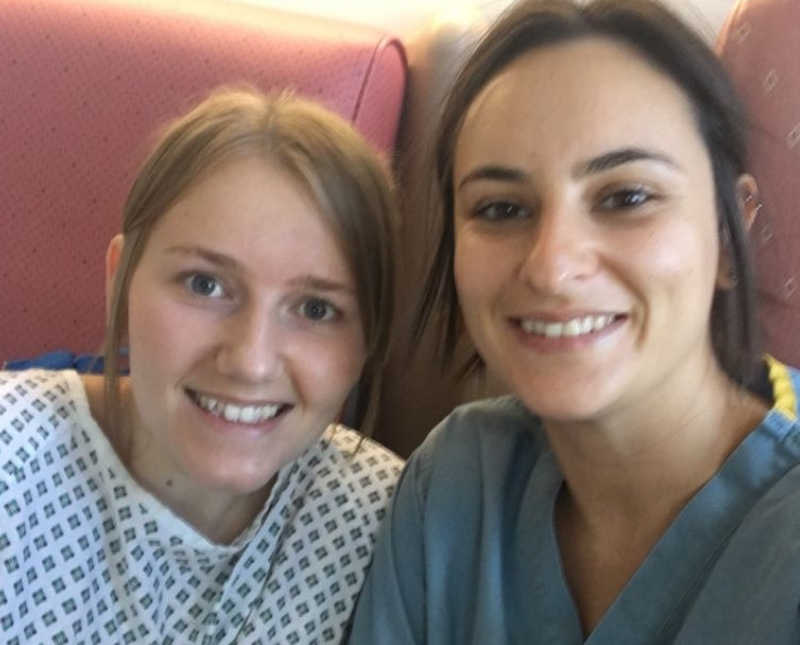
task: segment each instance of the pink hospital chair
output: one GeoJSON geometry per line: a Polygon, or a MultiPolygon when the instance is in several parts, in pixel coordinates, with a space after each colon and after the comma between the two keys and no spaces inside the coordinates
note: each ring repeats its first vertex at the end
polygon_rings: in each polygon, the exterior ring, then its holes
{"type": "Polygon", "coordinates": [[[780,359],[795,366],[800,365],[800,202],[800,2],[796,0],[739,0],[721,31],[717,43],[718,51],[746,102],[751,120],[751,171],[759,183],[761,207],[751,230],[751,238],[759,279],[759,295],[760,318],[765,349],[780,359]]]}
{"type": "Polygon", "coordinates": [[[288,86],[342,114],[388,156],[392,156],[404,97],[406,70],[404,50],[398,39],[374,29],[263,8],[209,0],[159,4],[146,0],[1,0],[0,11],[0,243],[0,362],[63,348],[77,353],[98,351],[102,341],[104,310],[104,252],[110,237],[119,230],[123,201],[137,168],[149,149],[154,129],[189,106],[219,84],[247,83],[265,89],[288,86]]]}

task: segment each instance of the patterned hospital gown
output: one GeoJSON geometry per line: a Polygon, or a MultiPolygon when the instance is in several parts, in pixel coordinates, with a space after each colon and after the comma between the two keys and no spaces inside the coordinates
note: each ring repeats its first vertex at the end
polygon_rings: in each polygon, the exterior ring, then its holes
{"type": "Polygon", "coordinates": [[[370,560],[376,531],[403,463],[392,453],[367,439],[354,454],[360,435],[341,426],[331,426],[314,446],[280,472],[267,503],[250,527],[229,546],[212,543],[182,521],[132,479],[90,414],[81,379],[74,371],[31,370],[22,372],[0,372],[0,642],[11,645],[37,643],[176,643],[245,643],[316,644],[340,642],[370,560]]]}

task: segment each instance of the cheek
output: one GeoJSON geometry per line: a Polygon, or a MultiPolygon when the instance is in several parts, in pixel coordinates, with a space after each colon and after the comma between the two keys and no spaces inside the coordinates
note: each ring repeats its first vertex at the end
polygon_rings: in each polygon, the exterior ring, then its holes
{"type": "Polygon", "coordinates": [[[645,244],[631,245],[629,258],[640,267],[645,285],[650,284],[660,284],[668,289],[681,292],[694,299],[696,294],[710,297],[716,280],[718,261],[718,246],[714,231],[710,231],[699,228],[691,222],[675,222],[660,231],[654,232],[645,244]]]}
{"type": "MultiPolygon", "coordinates": [[[[456,236],[454,254],[454,277],[459,300],[464,305],[497,296],[499,292],[513,280],[517,272],[516,270],[525,254],[525,241],[513,238],[486,235],[471,231],[466,226],[464,231],[456,236]]],[[[465,306],[465,315],[470,313],[465,306]]]]}
{"type": "Polygon", "coordinates": [[[323,405],[338,409],[361,375],[366,356],[363,338],[360,332],[347,332],[334,337],[313,339],[305,338],[297,339],[291,351],[295,368],[295,379],[305,392],[306,400],[315,398],[323,405]]]}
{"type": "Polygon", "coordinates": [[[494,272],[484,270],[487,261],[491,261],[493,268],[497,259],[492,257],[491,249],[487,249],[487,244],[468,231],[456,234],[454,253],[454,277],[459,299],[463,302],[468,302],[487,290],[491,284],[494,272]]]}
{"type": "Polygon", "coordinates": [[[143,356],[151,364],[162,364],[179,354],[188,347],[197,345],[199,339],[207,339],[211,337],[207,330],[199,329],[198,317],[193,316],[173,300],[161,294],[157,287],[139,288],[133,283],[129,292],[128,309],[128,339],[132,360],[140,363],[143,356]]]}
{"type": "Polygon", "coordinates": [[[349,342],[343,343],[333,351],[331,356],[328,361],[331,366],[332,371],[341,373],[342,387],[347,393],[359,379],[363,369],[366,357],[366,353],[363,340],[359,337],[349,339],[349,342]]]}
{"type": "Polygon", "coordinates": [[[134,277],[128,296],[128,336],[130,349],[132,357],[135,360],[142,356],[159,356],[169,345],[169,329],[163,318],[166,312],[156,304],[154,295],[141,288],[134,277]],[[163,332],[167,332],[166,338],[163,332]]]}

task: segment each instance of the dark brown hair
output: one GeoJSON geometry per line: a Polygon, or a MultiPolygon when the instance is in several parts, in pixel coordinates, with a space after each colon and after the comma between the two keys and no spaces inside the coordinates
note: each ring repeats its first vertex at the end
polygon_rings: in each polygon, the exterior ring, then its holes
{"type": "MultiPolygon", "coordinates": [[[[601,37],[626,44],[668,77],[684,92],[692,107],[696,123],[712,162],[722,253],[727,254],[731,268],[732,288],[715,291],[710,320],[712,341],[716,357],[727,374],[738,383],[748,383],[758,359],[758,338],[751,264],[748,257],[747,240],[737,198],[737,180],[745,172],[746,154],[744,109],[718,58],[704,41],[666,8],[654,0],[595,0],[584,5],[573,0],[521,0],[513,5],[486,34],[457,76],[445,102],[434,145],[434,209],[439,215],[440,236],[424,286],[412,333],[417,341],[434,319],[439,335],[442,364],[450,364],[463,329],[454,279],[453,154],[465,114],[480,91],[507,66],[528,51],[585,37],[601,37]]],[[[475,353],[464,368],[464,374],[483,365],[480,357],[475,353]]]]}

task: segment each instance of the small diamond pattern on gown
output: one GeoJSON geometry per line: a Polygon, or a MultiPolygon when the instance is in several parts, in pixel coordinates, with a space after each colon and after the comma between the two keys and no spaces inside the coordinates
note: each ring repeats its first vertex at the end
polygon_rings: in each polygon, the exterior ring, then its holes
{"type": "Polygon", "coordinates": [[[278,643],[317,644],[339,642],[370,562],[375,535],[402,465],[401,460],[377,444],[342,426],[330,426],[317,444],[280,472],[266,505],[249,528],[230,545],[213,544],[172,513],[133,480],[90,415],[80,379],[74,372],[32,371],[0,374],[0,634],[7,645],[30,643],[278,643]]]}

